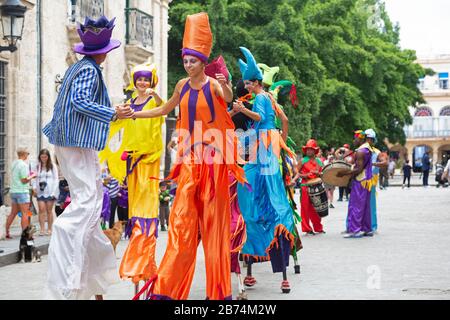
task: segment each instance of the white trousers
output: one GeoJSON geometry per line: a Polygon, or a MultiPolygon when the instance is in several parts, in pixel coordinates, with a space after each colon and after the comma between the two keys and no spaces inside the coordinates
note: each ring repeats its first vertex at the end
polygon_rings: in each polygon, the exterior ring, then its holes
{"type": "Polygon", "coordinates": [[[47,299],[68,299],[73,300],[90,299],[93,295],[105,294],[108,286],[119,281],[116,258],[111,242],[104,234],[100,225],[100,220],[103,198],[103,192],[100,168],[97,151],[89,149],[55,146],[55,152],[63,175],[68,182],[71,196],[71,203],[55,221],[53,225],[51,239],[48,252],[48,264],[47,285],[45,295],[47,299]]]}

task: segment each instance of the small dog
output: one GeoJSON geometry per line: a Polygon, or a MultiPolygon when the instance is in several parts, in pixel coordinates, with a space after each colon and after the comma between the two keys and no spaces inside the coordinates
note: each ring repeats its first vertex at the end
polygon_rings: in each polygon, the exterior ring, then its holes
{"type": "Polygon", "coordinates": [[[122,234],[124,231],[124,227],[127,222],[125,221],[119,221],[114,224],[114,225],[112,229],[108,229],[104,230],[105,235],[109,238],[113,246],[114,250],[115,251],[116,251],[116,247],[120,240],[121,240],[122,234]]]}
{"type": "Polygon", "coordinates": [[[41,253],[34,245],[34,239],[33,235],[37,230],[33,224],[24,229],[21,235],[19,249],[20,250],[19,255],[19,260],[21,263],[30,262],[41,262],[41,253]]]}

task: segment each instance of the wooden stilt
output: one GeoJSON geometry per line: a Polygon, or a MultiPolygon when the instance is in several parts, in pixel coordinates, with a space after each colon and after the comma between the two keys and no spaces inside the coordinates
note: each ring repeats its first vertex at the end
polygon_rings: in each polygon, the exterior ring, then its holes
{"type": "Polygon", "coordinates": [[[139,283],[138,281],[135,285],[135,294],[136,296],[139,292],[139,283]]]}

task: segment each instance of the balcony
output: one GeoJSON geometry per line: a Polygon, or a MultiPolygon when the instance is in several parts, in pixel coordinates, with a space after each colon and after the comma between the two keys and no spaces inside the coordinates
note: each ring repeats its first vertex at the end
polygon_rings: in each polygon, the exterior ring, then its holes
{"type": "Polygon", "coordinates": [[[125,52],[127,56],[127,60],[131,61],[136,64],[144,63],[150,57],[153,55],[153,17],[145,12],[135,8],[125,8],[126,22],[126,41],[125,52]]]}
{"type": "Polygon", "coordinates": [[[104,15],[104,0],[77,0],[77,5],[79,8],[79,15],[81,22],[85,23],[84,22],[85,17],[89,16],[93,19],[96,19],[104,15]]]}
{"type": "Polygon", "coordinates": [[[412,125],[406,126],[404,130],[407,138],[410,139],[435,138],[443,138],[450,137],[450,116],[439,116],[437,117],[415,117],[412,125]]]}
{"type": "Polygon", "coordinates": [[[87,16],[96,19],[103,15],[104,15],[104,0],[71,0],[70,21],[74,24],[78,19],[82,24],[87,16]]]}

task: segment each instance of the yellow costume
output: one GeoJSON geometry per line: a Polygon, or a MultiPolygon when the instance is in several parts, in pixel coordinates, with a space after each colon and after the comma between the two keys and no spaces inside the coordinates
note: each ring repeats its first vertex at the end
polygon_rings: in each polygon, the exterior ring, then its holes
{"type": "MultiPolygon", "coordinates": [[[[125,233],[130,239],[128,246],[123,256],[119,271],[121,278],[130,278],[135,284],[141,280],[146,280],[156,273],[155,251],[158,226],[159,200],[159,177],[160,159],[163,149],[161,127],[164,122],[163,116],[149,119],[129,119],[119,120],[111,124],[109,140],[105,149],[100,154],[100,161],[107,161],[111,174],[121,182],[127,181],[128,189],[128,195],[129,219],[125,233]]],[[[151,65],[141,65],[134,68],[131,75],[133,87],[138,76],[145,76],[151,80],[151,84],[154,88],[157,83],[156,71],[151,65]]],[[[153,109],[158,106],[154,97],[150,96],[143,106],[134,104],[134,98],[128,101],[136,111],[153,109]]]]}

